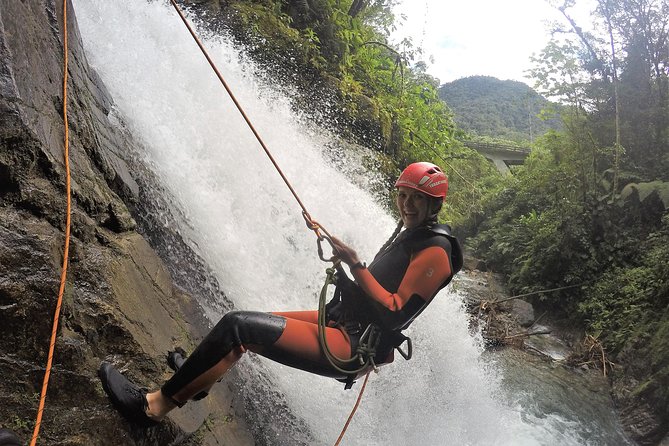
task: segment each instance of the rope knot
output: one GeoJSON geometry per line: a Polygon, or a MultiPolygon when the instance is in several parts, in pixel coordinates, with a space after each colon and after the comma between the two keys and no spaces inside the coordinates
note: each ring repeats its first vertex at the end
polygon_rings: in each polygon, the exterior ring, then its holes
{"type": "Polygon", "coordinates": [[[319,230],[321,227],[319,223],[313,220],[308,212],[304,211],[303,210],[302,215],[305,221],[307,227],[311,230],[315,231],[318,236],[321,237],[319,230]]]}

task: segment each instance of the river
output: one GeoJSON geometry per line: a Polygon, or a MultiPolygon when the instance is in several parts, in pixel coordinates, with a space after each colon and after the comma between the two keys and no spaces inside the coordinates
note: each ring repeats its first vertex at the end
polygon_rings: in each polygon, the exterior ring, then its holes
{"type": "MultiPolygon", "coordinates": [[[[89,62],[97,70],[115,100],[115,112],[142,145],[134,155],[155,173],[170,198],[170,206],[182,216],[181,234],[208,265],[237,308],[267,311],[316,308],[316,294],[323,282],[325,265],[317,259],[314,235],[306,229],[300,210],[176,15],[165,1],[115,0],[73,0],[89,62]]],[[[486,353],[478,337],[470,333],[462,300],[466,279],[461,286],[441,292],[427,311],[414,323],[409,334],[414,342],[414,359],[406,362],[400,358],[372,376],[362,404],[345,437],[345,445],[626,445],[605,389],[595,389],[579,383],[576,376],[544,363],[486,353]]],[[[342,144],[334,133],[314,126],[291,108],[290,91],[274,89],[257,67],[224,36],[206,36],[204,42],[238,99],[314,218],[357,249],[363,259],[370,260],[395,226],[380,197],[369,192],[380,180],[358,167],[369,154],[341,151],[342,144]],[[344,154],[335,167],[329,159],[333,150],[344,154]]],[[[341,383],[281,366],[248,354],[239,365],[247,383],[262,381],[268,392],[248,392],[256,407],[266,408],[253,413],[257,444],[333,444],[357,396],[358,385],[346,392],[341,383]]],[[[216,305],[207,305],[211,321],[221,317],[216,305]]]]}

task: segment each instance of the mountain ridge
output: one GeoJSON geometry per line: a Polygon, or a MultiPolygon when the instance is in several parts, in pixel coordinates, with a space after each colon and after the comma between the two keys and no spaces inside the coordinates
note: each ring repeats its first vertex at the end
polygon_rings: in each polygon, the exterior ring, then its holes
{"type": "Polygon", "coordinates": [[[490,76],[477,75],[463,78],[443,84],[439,87],[439,96],[450,108],[454,113],[456,122],[460,128],[472,136],[497,138],[516,142],[521,144],[530,143],[536,138],[551,129],[559,129],[561,125],[556,113],[558,105],[549,101],[523,82],[511,80],[503,80],[490,76]]]}

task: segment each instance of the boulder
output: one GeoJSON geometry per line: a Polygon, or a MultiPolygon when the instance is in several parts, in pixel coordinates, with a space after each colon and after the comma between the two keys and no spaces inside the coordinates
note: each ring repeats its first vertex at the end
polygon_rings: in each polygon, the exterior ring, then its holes
{"type": "Polygon", "coordinates": [[[485,261],[472,256],[466,254],[464,257],[463,269],[469,271],[475,270],[484,272],[487,271],[487,266],[485,261]]]}
{"type": "Polygon", "coordinates": [[[520,326],[524,327],[528,327],[532,325],[535,320],[535,316],[534,309],[531,303],[525,301],[520,299],[515,299],[511,301],[511,314],[516,320],[520,326]]]}

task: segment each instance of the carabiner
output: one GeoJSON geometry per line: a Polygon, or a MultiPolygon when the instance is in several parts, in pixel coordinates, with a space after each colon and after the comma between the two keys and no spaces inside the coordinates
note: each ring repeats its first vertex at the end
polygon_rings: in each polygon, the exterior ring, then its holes
{"type": "Polygon", "coordinates": [[[320,259],[325,262],[329,262],[336,263],[339,259],[337,255],[335,254],[331,257],[329,259],[324,257],[324,254],[322,246],[322,240],[326,240],[330,245],[335,253],[337,251],[333,243],[329,237],[323,235],[319,235],[317,239],[318,253],[320,259]]]}

